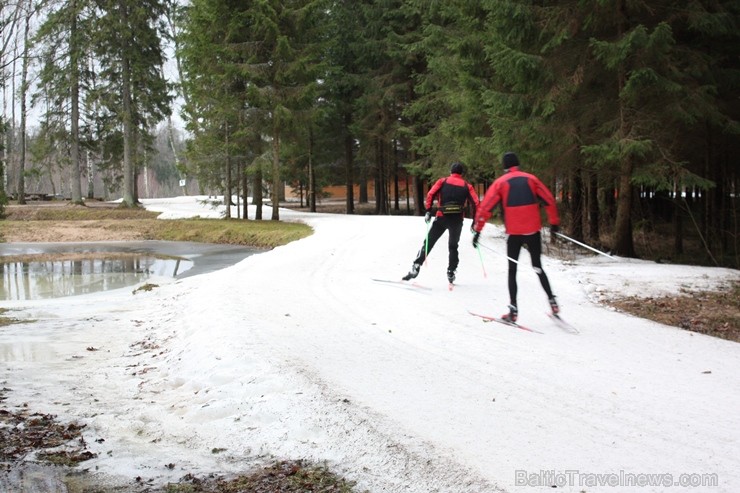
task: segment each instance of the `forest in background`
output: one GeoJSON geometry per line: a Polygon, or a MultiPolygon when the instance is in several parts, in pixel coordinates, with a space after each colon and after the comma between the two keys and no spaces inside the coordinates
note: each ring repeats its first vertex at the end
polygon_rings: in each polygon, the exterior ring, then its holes
{"type": "MultiPolygon", "coordinates": [[[[464,161],[467,179],[483,189],[502,173],[500,158],[505,151],[517,151],[525,170],[538,174],[557,195],[567,234],[620,255],[636,256],[635,236],[650,231],[670,239],[674,255],[685,253],[689,237],[710,264],[738,267],[740,220],[738,148],[739,2],[735,0],[700,1],[564,0],[560,1],[296,0],[189,0],[11,0],[0,5],[0,81],[3,87],[1,200],[25,201],[27,188],[55,170],[59,191],[74,203],[84,203],[84,197],[121,198],[124,206],[135,206],[150,175],[170,193],[175,181],[198,190],[251,197],[262,220],[262,202],[279,203],[287,182],[305,193],[307,208],[314,210],[325,186],[341,184],[347,189],[344,212],[353,215],[356,205],[373,200],[376,214],[399,213],[410,205],[418,215],[430,181],[448,172],[451,161],[464,161]],[[32,110],[41,117],[33,128],[26,121],[32,110]],[[173,116],[184,121],[182,130],[173,124],[173,116]]],[[[279,208],[272,208],[271,220],[279,220],[279,208]]]]}

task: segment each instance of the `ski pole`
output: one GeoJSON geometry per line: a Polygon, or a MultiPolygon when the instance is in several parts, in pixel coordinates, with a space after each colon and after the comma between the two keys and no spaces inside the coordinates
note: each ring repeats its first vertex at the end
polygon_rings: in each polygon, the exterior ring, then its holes
{"type": "Polygon", "coordinates": [[[486,245],[479,242],[478,245],[483,247],[499,255],[503,256],[508,259],[508,260],[517,264],[519,264],[519,261],[512,258],[507,255],[501,253],[486,245]]]}
{"type": "Polygon", "coordinates": [[[426,223],[426,231],[424,248],[425,248],[424,264],[426,265],[427,263],[428,252],[429,238],[429,233],[431,226],[431,221],[430,221],[426,223]]]}
{"type": "Polygon", "coordinates": [[[590,250],[594,252],[607,257],[611,259],[616,259],[612,256],[608,254],[590,246],[576,240],[558,232],[553,233],[560,237],[590,250]]]}
{"type": "Polygon", "coordinates": [[[480,250],[479,245],[476,245],[476,249],[478,253],[481,263],[483,271],[484,278],[487,278],[487,275],[484,262],[481,251],[480,250]]]}

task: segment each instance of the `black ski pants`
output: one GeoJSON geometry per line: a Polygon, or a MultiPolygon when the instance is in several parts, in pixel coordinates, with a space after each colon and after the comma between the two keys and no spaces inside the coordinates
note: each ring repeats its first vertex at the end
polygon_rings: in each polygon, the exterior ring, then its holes
{"type": "Polygon", "coordinates": [[[448,233],[448,270],[453,272],[457,269],[459,262],[458,246],[461,234],[463,223],[463,214],[449,214],[441,216],[437,216],[434,220],[429,230],[427,238],[418,253],[414,263],[422,265],[427,255],[446,230],[448,233]]]}
{"type": "Polygon", "coordinates": [[[516,279],[518,264],[513,260],[518,260],[522,246],[526,245],[530,255],[533,268],[538,276],[541,284],[549,299],[553,297],[553,295],[547,275],[542,269],[541,260],[542,245],[541,242],[541,234],[539,231],[531,235],[509,235],[507,240],[508,272],[508,285],[511,305],[517,306],[517,294],[518,288],[516,279]]]}

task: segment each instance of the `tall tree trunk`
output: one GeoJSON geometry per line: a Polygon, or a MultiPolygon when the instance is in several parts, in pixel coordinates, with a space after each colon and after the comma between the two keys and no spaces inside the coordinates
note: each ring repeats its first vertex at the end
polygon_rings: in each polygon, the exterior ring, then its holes
{"type": "MultiPolygon", "coordinates": [[[[148,166],[148,152],[146,148],[142,150],[143,158],[143,174],[144,182],[145,198],[152,198],[154,193],[155,193],[159,190],[158,184],[155,179],[154,187],[150,182],[150,170],[148,166]],[[154,191],[151,189],[154,188],[154,191]]],[[[138,193],[137,198],[138,200],[138,193]]]]}
{"type": "MultiPolygon", "coordinates": [[[[95,159],[102,161],[104,154],[104,143],[102,138],[95,139],[95,135],[99,135],[99,130],[90,125],[87,130],[87,137],[90,142],[97,142],[97,155],[93,154],[89,149],[86,153],[87,167],[87,198],[94,199],[95,159]]],[[[86,62],[91,77],[90,81],[91,85],[90,89],[94,92],[97,86],[97,80],[92,56],[89,56],[86,62]]],[[[103,198],[107,200],[108,191],[104,179],[103,182],[103,198]]],[[[95,102],[91,113],[97,113],[99,103],[95,102]]]]}
{"type": "Polygon", "coordinates": [[[278,128],[274,128],[273,133],[273,139],[272,143],[273,147],[272,170],[272,186],[271,195],[272,209],[271,220],[278,221],[279,217],[280,189],[281,185],[280,174],[280,132],[278,128]]]}
{"type": "Polygon", "coordinates": [[[680,203],[680,190],[675,195],[671,203],[673,207],[673,218],[674,244],[673,253],[678,255],[684,253],[683,238],[683,221],[680,203]]]}
{"type": "MultiPolygon", "coordinates": [[[[140,130],[138,126],[134,125],[132,127],[132,139],[134,152],[132,156],[132,172],[133,194],[133,204],[139,204],[139,199],[140,195],[139,190],[139,182],[138,178],[141,170],[139,163],[140,156],[143,156],[144,152],[142,138],[140,130]]],[[[133,109],[132,114],[133,116],[133,109]]]]}
{"type": "Polygon", "coordinates": [[[369,203],[369,198],[368,181],[366,176],[364,176],[366,171],[362,171],[363,176],[360,179],[358,185],[358,203],[365,204],[369,203]]]}
{"type": "MultiPolygon", "coordinates": [[[[134,138],[131,92],[131,71],[128,56],[125,52],[122,61],[122,95],[123,113],[122,115],[123,127],[123,192],[122,204],[127,207],[135,207],[134,176],[134,138]]],[[[127,23],[126,18],[122,22],[127,23]]],[[[121,9],[123,15],[124,10],[126,9],[121,9]]]]}
{"type": "MultiPolygon", "coordinates": [[[[613,246],[614,253],[629,257],[636,257],[633,242],[631,219],[633,192],[631,180],[634,167],[633,157],[625,153],[621,158],[619,173],[619,184],[615,225],[615,234],[613,246]]],[[[617,136],[620,142],[628,138],[630,134],[630,128],[627,119],[627,111],[626,104],[621,98],[618,99],[619,125],[617,136]]],[[[617,79],[618,89],[617,94],[621,95],[626,83],[626,70],[623,63],[619,64],[617,79]]],[[[624,0],[620,0],[617,5],[618,25],[618,37],[622,37],[623,33],[624,11],[624,0]]]]}
{"type": "Polygon", "coordinates": [[[588,216],[587,237],[589,241],[600,244],[600,230],[599,232],[600,215],[598,189],[598,177],[595,171],[591,170],[587,170],[588,190],[587,196],[588,204],[588,216]]]}
{"type": "MultiPolygon", "coordinates": [[[[253,181],[253,202],[256,208],[255,213],[255,220],[263,220],[263,173],[261,164],[255,166],[253,181]]],[[[261,136],[258,132],[255,137],[256,144],[257,156],[262,156],[263,150],[263,141],[261,136]]]]}
{"type": "Polygon", "coordinates": [[[393,178],[394,190],[393,195],[394,205],[393,210],[398,211],[400,210],[400,193],[398,157],[398,144],[395,139],[392,141],[393,145],[393,149],[392,153],[393,159],[393,178]]]}
{"type": "Polygon", "coordinates": [[[231,219],[232,191],[232,177],[230,145],[230,131],[228,121],[225,124],[225,167],[226,180],[224,201],[225,209],[225,219],[231,219]]]}
{"type": "Polygon", "coordinates": [[[87,150],[85,155],[86,155],[87,182],[87,199],[94,199],[94,164],[91,158],[91,151],[87,150]]]}
{"type": "Polygon", "coordinates": [[[0,156],[0,212],[2,212],[4,202],[7,197],[6,184],[7,175],[6,168],[7,157],[8,155],[6,147],[5,148],[7,131],[5,128],[5,122],[2,116],[0,116],[0,152],[2,153],[0,156]]]}
{"type": "MultiPolygon", "coordinates": [[[[407,170],[404,173],[404,178],[406,198],[406,214],[410,214],[412,209],[411,208],[411,202],[413,191],[412,189],[411,178],[407,170]]],[[[415,162],[417,158],[416,151],[411,150],[409,156],[409,162],[415,162]]]]}
{"type": "Polygon", "coordinates": [[[414,185],[413,189],[414,193],[414,207],[415,215],[422,215],[425,211],[425,199],[424,180],[418,176],[414,176],[414,185]]]}
{"type": "Polygon", "coordinates": [[[83,204],[81,184],[81,174],[79,144],[79,95],[80,91],[79,74],[79,36],[77,24],[77,15],[76,0],[72,0],[72,9],[73,15],[71,20],[69,49],[70,63],[70,71],[69,75],[70,87],[70,117],[71,121],[70,164],[70,182],[71,202],[74,204],[83,204]]]}
{"type": "Polygon", "coordinates": [[[246,162],[243,161],[243,165],[241,167],[240,174],[243,194],[242,209],[242,217],[245,221],[249,219],[248,214],[249,199],[248,178],[248,174],[247,169],[246,162]]]}
{"type": "MultiPolygon", "coordinates": [[[[634,165],[632,156],[627,154],[622,156],[619,171],[619,179],[614,239],[612,249],[615,254],[630,257],[636,257],[634,248],[631,219],[633,196],[632,176],[634,165]]],[[[629,134],[624,115],[624,108],[620,107],[621,122],[620,125],[619,138],[624,139],[629,134]]],[[[623,79],[620,78],[620,87],[623,79]]],[[[624,103],[619,102],[620,106],[624,103]]]]}
{"type": "Polygon", "coordinates": [[[571,227],[569,231],[574,238],[582,241],[584,238],[583,234],[584,230],[584,219],[586,207],[586,199],[585,186],[583,178],[583,171],[579,165],[573,172],[573,183],[571,197],[571,214],[570,223],[571,227]]]}
{"type": "Polygon", "coordinates": [[[309,210],[312,212],[316,212],[316,189],[315,176],[313,162],[313,152],[314,144],[313,127],[309,126],[308,160],[308,177],[309,181],[308,186],[308,194],[309,210]]]}
{"type": "Polygon", "coordinates": [[[345,131],[344,142],[345,173],[346,195],[346,214],[354,214],[354,144],[354,140],[350,130],[350,126],[352,119],[351,113],[347,112],[344,116],[345,131]]]}
{"type": "Polygon", "coordinates": [[[15,73],[15,61],[16,57],[12,56],[10,62],[6,58],[7,48],[14,37],[15,27],[19,19],[21,8],[20,2],[19,2],[13,15],[4,26],[0,40],[0,86],[2,86],[2,99],[3,103],[2,114],[0,118],[0,137],[2,140],[0,143],[0,151],[2,151],[2,156],[0,159],[0,199],[7,198],[9,176],[8,175],[9,160],[12,152],[12,130],[9,126],[10,119],[10,127],[15,124],[14,104],[11,104],[11,116],[8,120],[7,106],[8,102],[14,101],[15,95],[14,87],[15,73]],[[5,79],[6,81],[5,68],[9,66],[12,67],[11,85],[10,98],[6,93],[5,79]]]}
{"type": "Polygon", "coordinates": [[[631,156],[623,156],[620,168],[620,177],[617,204],[617,211],[615,223],[615,235],[613,245],[613,253],[628,257],[636,257],[635,253],[632,232],[632,226],[631,219],[633,192],[631,181],[633,166],[633,162],[631,156]]]}
{"type": "Polygon", "coordinates": [[[259,166],[255,171],[253,178],[253,201],[255,205],[255,220],[263,220],[263,185],[262,170],[259,166]]]}
{"type": "Polygon", "coordinates": [[[19,148],[20,146],[19,170],[17,186],[17,196],[19,204],[25,204],[25,173],[26,151],[27,116],[26,99],[28,84],[27,78],[28,74],[28,67],[30,40],[29,40],[31,12],[31,6],[29,1],[29,9],[25,16],[24,43],[21,79],[20,102],[20,137],[19,148]]]}
{"type": "Polygon", "coordinates": [[[376,213],[380,215],[386,215],[389,213],[388,206],[386,180],[386,163],[385,159],[386,157],[384,140],[379,138],[376,143],[376,176],[375,185],[376,207],[376,213]]]}

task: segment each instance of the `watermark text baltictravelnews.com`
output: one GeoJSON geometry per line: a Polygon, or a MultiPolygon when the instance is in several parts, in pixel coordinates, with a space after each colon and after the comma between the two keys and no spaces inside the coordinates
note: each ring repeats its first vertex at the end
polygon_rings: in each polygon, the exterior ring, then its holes
{"type": "Polygon", "coordinates": [[[684,473],[677,475],[669,473],[633,473],[622,471],[611,473],[589,473],[578,470],[566,470],[562,471],[550,470],[541,470],[537,472],[531,472],[524,470],[515,470],[515,485],[536,487],[547,486],[567,487],[565,486],[591,487],[669,487],[717,487],[719,480],[717,473],[684,473]]]}

